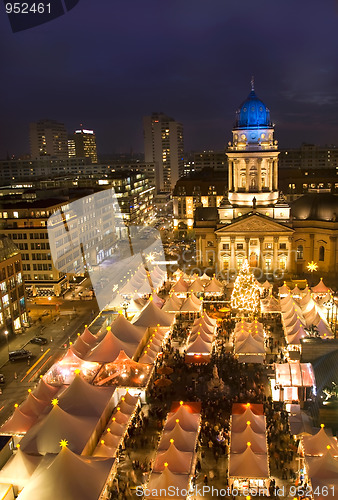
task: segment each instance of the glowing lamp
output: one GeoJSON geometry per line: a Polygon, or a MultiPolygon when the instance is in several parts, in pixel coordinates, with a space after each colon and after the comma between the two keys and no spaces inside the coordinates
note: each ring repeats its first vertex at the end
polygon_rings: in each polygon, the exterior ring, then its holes
{"type": "Polygon", "coordinates": [[[77,335],[78,336],[82,335],[78,332],[77,335]]]}
{"type": "Polygon", "coordinates": [[[151,295],[149,298],[149,301],[153,301],[153,297],[151,295]]]}
{"type": "Polygon", "coordinates": [[[87,328],[87,326],[89,325],[85,324],[85,328],[87,328]]]}
{"type": "Polygon", "coordinates": [[[251,421],[247,421],[246,423],[248,426],[251,425],[251,421]]]}
{"type": "Polygon", "coordinates": [[[104,445],[105,441],[103,439],[100,441],[101,445],[104,445]]]}
{"type": "Polygon", "coordinates": [[[329,446],[328,444],[326,448],[328,449],[326,450],[328,450],[332,449],[331,448],[330,444],[329,446]]]}
{"type": "Polygon", "coordinates": [[[109,432],[110,434],[111,430],[110,428],[109,428],[107,428],[107,432],[109,432]]]}
{"type": "Polygon", "coordinates": [[[183,401],[180,401],[180,402],[181,407],[184,403],[183,401]]]}
{"type": "Polygon", "coordinates": [[[53,406],[59,405],[58,404],[59,400],[57,398],[53,398],[51,402],[53,406]]]}
{"type": "Polygon", "coordinates": [[[159,325],[161,324],[157,324],[157,327],[161,326],[159,325]]]}
{"type": "Polygon", "coordinates": [[[117,411],[120,411],[120,407],[117,407],[117,411]]]}
{"type": "Polygon", "coordinates": [[[114,423],[116,421],[116,417],[113,417],[112,420],[114,423]]]}
{"type": "Polygon", "coordinates": [[[68,441],[64,439],[62,439],[59,444],[60,444],[61,448],[63,449],[67,447],[68,445],[68,441]]]}
{"type": "Polygon", "coordinates": [[[18,443],[16,446],[17,449],[19,449],[21,445],[18,443]]]}
{"type": "Polygon", "coordinates": [[[14,405],[15,409],[16,408],[19,406],[16,402],[14,405]]]}
{"type": "Polygon", "coordinates": [[[75,369],[74,373],[75,375],[79,375],[81,372],[81,370],[79,369],[75,369]]]}
{"type": "Polygon", "coordinates": [[[124,313],[122,312],[124,311],[120,310],[117,312],[121,315],[124,313]]]}
{"type": "Polygon", "coordinates": [[[174,443],[174,439],[170,439],[170,443],[173,444],[174,443]]]}
{"type": "Polygon", "coordinates": [[[321,428],[324,428],[326,426],[323,424],[321,424],[321,428]]]}
{"type": "Polygon", "coordinates": [[[179,419],[176,419],[176,423],[179,423],[179,419]]]}
{"type": "Polygon", "coordinates": [[[248,447],[251,447],[251,442],[248,442],[246,443],[248,447]]]}
{"type": "Polygon", "coordinates": [[[125,401],[125,397],[122,397],[121,400],[124,401],[125,401]]]}
{"type": "Polygon", "coordinates": [[[166,461],[164,464],[164,467],[168,467],[168,463],[166,461]]]}
{"type": "Polygon", "coordinates": [[[247,408],[250,408],[251,406],[250,402],[249,404],[248,402],[246,405],[247,408]]]}
{"type": "Polygon", "coordinates": [[[247,495],[249,496],[246,496],[246,500],[251,500],[251,496],[247,495]]]}
{"type": "Polygon", "coordinates": [[[33,391],[30,389],[28,389],[28,393],[31,393],[33,391]]]}
{"type": "Polygon", "coordinates": [[[43,375],[40,375],[40,379],[44,378],[43,377],[43,375]]]}

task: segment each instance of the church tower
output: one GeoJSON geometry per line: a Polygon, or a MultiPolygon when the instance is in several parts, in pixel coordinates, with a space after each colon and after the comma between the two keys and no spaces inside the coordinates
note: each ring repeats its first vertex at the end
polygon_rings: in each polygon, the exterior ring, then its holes
{"type": "Polygon", "coordinates": [[[277,142],[274,138],[274,127],[270,118],[270,111],[262,101],[256,96],[253,77],[251,83],[251,92],[236,112],[236,120],[233,132],[233,141],[229,143],[227,151],[228,161],[228,191],[227,196],[220,205],[219,212],[220,221],[227,223],[236,218],[250,212],[252,209],[274,219],[289,221],[290,208],[279,195],[278,186],[278,149],[277,142]]]}
{"type": "Polygon", "coordinates": [[[270,119],[270,111],[256,95],[254,88],[254,82],[252,78],[251,85],[251,91],[248,97],[236,112],[236,122],[233,131],[233,142],[229,144],[227,154],[229,161],[229,200],[232,205],[253,207],[253,200],[258,206],[266,206],[277,203],[278,197],[278,158],[277,143],[274,139],[274,129],[270,119]]]}

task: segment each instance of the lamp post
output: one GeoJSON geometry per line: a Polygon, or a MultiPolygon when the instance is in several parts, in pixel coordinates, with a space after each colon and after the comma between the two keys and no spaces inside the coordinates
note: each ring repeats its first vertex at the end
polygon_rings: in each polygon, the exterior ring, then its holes
{"type": "Polygon", "coordinates": [[[9,339],[8,337],[9,333],[6,329],[4,332],[4,333],[6,337],[8,350],[8,357],[9,355],[9,351],[10,353],[9,348],[9,339]]]}

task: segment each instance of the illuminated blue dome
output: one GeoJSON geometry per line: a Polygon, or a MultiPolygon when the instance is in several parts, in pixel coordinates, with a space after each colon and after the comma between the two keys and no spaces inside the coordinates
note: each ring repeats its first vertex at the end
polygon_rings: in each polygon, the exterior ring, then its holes
{"type": "Polygon", "coordinates": [[[272,127],[272,124],[270,120],[270,111],[265,105],[256,95],[252,84],[252,89],[247,99],[243,102],[239,108],[236,113],[236,122],[235,127],[243,129],[250,128],[265,128],[272,127]]]}

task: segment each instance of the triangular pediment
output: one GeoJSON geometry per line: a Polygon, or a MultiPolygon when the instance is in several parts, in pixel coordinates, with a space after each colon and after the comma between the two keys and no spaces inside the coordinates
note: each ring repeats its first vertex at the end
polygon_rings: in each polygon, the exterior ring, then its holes
{"type": "Polygon", "coordinates": [[[262,233],[266,235],[270,233],[273,234],[279,233],[292,234],[294,230],[265,216],[256,214],[253,214],[241,217],[241,220],[235,221],[218,229],[215,233],[219,235],[221,234],[228,233],[262,233]]]}

